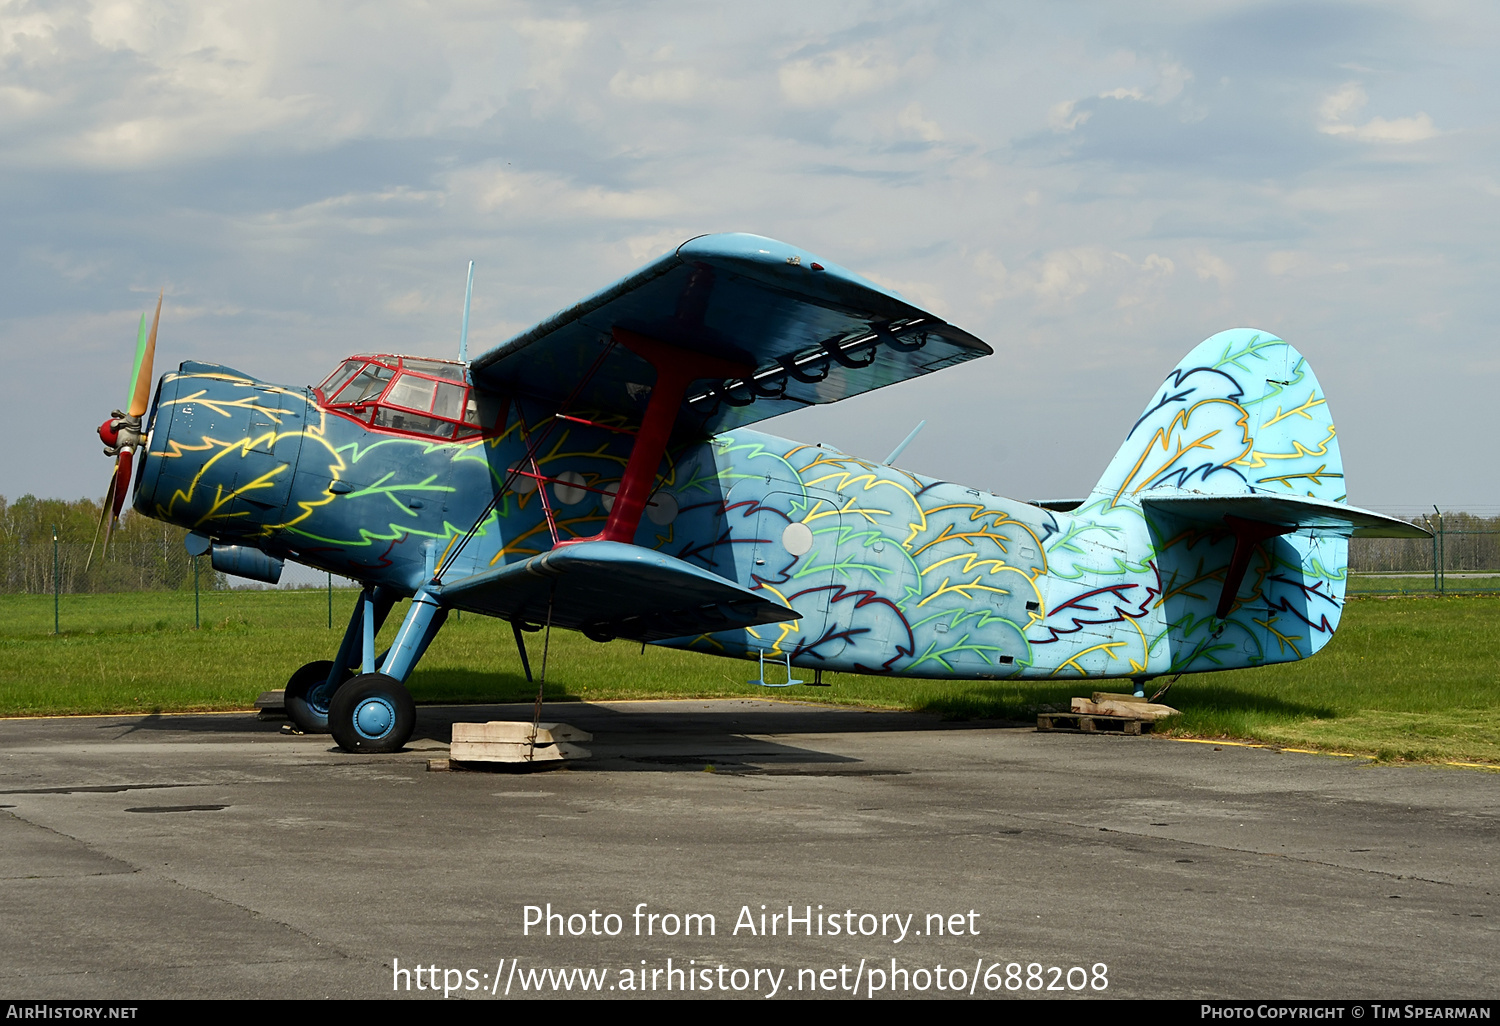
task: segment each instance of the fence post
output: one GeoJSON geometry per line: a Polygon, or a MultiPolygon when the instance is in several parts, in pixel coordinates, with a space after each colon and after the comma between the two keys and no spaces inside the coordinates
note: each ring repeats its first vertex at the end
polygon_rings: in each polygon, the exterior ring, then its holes
{"type": "Polygon", "coordinates": [[[1439,589],[1439,562],[1438,549],[1439,545],[1437,532],[1430,518],[1423,516],[1424,520],[1431,531],[1433,574],[1433,589],[1436,594],[1439,589]]]}
{"type": "Polygon", "coordinates": [[[195,599],[195,619],[194,630],[200,629],[200,611],[199,588],[199,557],[195,554],[192,558],[193,566],[194,591],[195,599]]]}
{"type": "Polygon", "coordinates": [[[59,547],[58,527],[55,523],[52,528],[54,551],[54,635],[60,634],[60,570],[59,547]]]}
{"type": "Polygon", "coordinates": [[[333,624],[333,606],[331,572],[327,573],[327,595],[328,617],[328,628],[332,630],[333,624]]]}
{"type": "Polygon", "coordinates": [[[1445,595],[1446,587],[1444,561],[1445,557],[1444,530],[1443,518],[1440,510],[1434,503],[1434,509],[1438,519],[1438,530],[1435,536],[1435,587],[1440,595],[1445,595]]]}

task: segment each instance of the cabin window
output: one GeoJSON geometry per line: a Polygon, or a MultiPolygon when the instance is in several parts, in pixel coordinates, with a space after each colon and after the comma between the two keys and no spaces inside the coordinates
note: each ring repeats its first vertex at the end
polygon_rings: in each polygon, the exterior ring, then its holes
{"type": "Polygon", "coordinates": [[[382,355],[354,357],[344,363],[316,389],[323,406],[379,428],[441,439],[470,439],[480,435],[478,407],[467,379],[467,368],[463,364],[434,360],[382,355]]]}

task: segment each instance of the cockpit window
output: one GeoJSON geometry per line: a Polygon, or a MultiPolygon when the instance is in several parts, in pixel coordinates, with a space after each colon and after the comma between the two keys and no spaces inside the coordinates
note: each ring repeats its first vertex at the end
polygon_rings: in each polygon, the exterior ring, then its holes
{"type": "Polygon", "coordinates": [[[467,369],[464,364],[396,356],[360,356],[349,359],[317,389],[319,400],[330,409],[378,428],[445,439],[475,438],[480,432],[476,401],[467,380],[467,369]]]}
{"type": "Polygon", "coordinates": [[[320,387],[320,391],[327,396],[337,395],[339,391],[364,365],[363,361],[357,360],[349,360],[340,366],[320,387]]]}
{"type": "Polygon", "coordinates": [[[393,405],[424,412],[431,412],[438,382],[432,379],[418,376],[409,372],[400,374],[386,396],[386,402],[393,405]]]}
{"type": "Polygon", "coordinates": [[[365,366],[337,395],[332,402],[339,404],[353,404],[371,402],[380,396],[393,373],[390,368],[374,363],[365,366]]]}
{"type": "Polygon", "coordinates": [[[434,415],[448,420],[457,421],[462,420],[467,390],[461,386],[440,381],[437,385],[435,400],[432,409],[434,415]]]}
{"type": "Polygon", "coordinates": [[[432,376],[464,383],[466,378],[464,365],[439,361],[413,358],[402,358],[402,364],[405,369],[432,376]]]}

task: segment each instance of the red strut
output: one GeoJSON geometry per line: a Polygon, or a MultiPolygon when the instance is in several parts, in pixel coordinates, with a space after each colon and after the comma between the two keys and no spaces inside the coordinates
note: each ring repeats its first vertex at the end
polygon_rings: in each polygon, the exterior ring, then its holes
{"type": "Polygon", "coordinates": [[[675,347],[621,328],[614,328],[614,340],[651,363],[656,371],[656,380],[625,471],[603,530],[596,536],[562,544],[600,540],[633,543],[640,519],[653,491],[656,475],[688,387],[696,380],[706,378],[744,378],[755,372],[752,366],[675,347]]]}
{"type": "Polygon", "coordinates": [[[1235,547],[1226,575],[1215,615],[1221,619],[1225,619],[1233,606],[1255,549],[1262,541],[1294,532],[1297,528],[1246,519],[1226,513],[1223,520],[1234,533],[1235,547]]]}

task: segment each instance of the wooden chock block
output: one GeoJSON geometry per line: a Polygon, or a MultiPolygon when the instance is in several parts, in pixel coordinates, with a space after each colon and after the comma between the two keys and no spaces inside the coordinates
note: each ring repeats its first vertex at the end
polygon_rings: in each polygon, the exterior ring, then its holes
{"type": "Polygon", "coordinates": [[[1179,714],[1179,710],[1166,705],[1148,703],[1137,700],[1127,701],[1110,700],[1101,702],[1096,700],[1101,695],[1096,695],[1094,701],[1078,697],[1071,698],[1071,712],[1075,714],[1109,716],[1152,721],[1179,714]]]}
{"type": "Polygon", "coordinates": [[[532,740],[532,726],[529,722],[509,721],[492,721],[484,723],[454,723],[449,757],[456,762],[536,763],[588,758],[592,753],[574,742],[593,740],[591,734],[567,724],[551,722],[538,724],[534,744],[532,740]]]}
{"type": "Polygon", "coordinates": [[[1093,692],[1092,701],[1097,704],[1112,701],[1128,702],[1142,704],[1147,702],[1145,696],[1138,697],[1131,693],[1119,693],[1093,692]]]}

